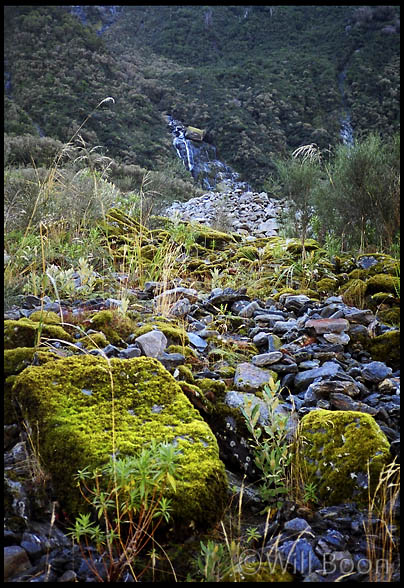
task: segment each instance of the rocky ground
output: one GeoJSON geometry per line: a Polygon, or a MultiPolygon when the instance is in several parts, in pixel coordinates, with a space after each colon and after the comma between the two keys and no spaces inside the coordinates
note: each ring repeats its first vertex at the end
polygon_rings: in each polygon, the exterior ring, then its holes
{"type": "MultiPolygon", "coordinates": [[[[368,517],[366,461],[387,463],[400,457],[399,412],[400,390],[399,329],[379,316],[391,317],[399,302],[392,292],[391,258],[369,255],[335,260],[332,271],[320,265],[311,289],[273,288],[266,283],[265,267],[274,269],[269,255],[264,263],[257,252],[271,250],[270,232],[259,231],[259,238],[248,242],[249,252],[239,253],[245,245],[235,236],[204,232],[202,241],[195,235],[195,251],[182,257],[183,266],[194,273],[190,284],[147,282],[142,289],[132,290],[131,306],[125,315],[118,311],[123,302],[111,296],[56,301],[27,296],[5,314],[6,384],[5,467],[6,510],[5,515],[5,581],[97,581],[78,549],[66,535],[66,514],[63,509],[63,496],[56,496],[48,475],[36,466],[31,444],[33,436],[18,419],[17,391],[23,390],[26,378],[44,368],[51,377],[51,365],[74,365],[75,358],[114,359],[128,366],[151,357],[189,402],[194,420],[208,426],[217,442],[220,458],[226,467],[228,500],[243,491],[243,529],[254,525],[257,533],[247,560],[256,564],[249,576],[255,581],[267,581],[257,573],[274,561],[287,567],[290,581],[369,581],[375,562],[387,559],[382,545],[374,541],[374,561],[370,562],[364,524],[374,536],[382,515],[374,512],[368,517]],[[290,434],[301,424],[309,441],[306,458],[316,478],[316,497],[305,503],[286,498],[268,521],[262,512],[265,505],[256,486],[258,473],[240,408],[249,400],[258,405],[261,425],[268,424],[268,413],[261,390],[271,377],[280,382],[281,398],[280,412],[287,417],[290,434]],[[256,286],[219,287],[203,290],[202,276],[216,268],[245,268],[257,258],[264,266],[256,286]],[[360,308],[346,302],[344,295],[355,284],[369,304],[360,308]],[[39,327],[47,345],[34,346],[39,327]],[[384,306],[380,310],[380,291],[384,285],[384,306]],[[318,423],[312,420],[318,413],[326,417],[318,423]],[[328,286],[316,287],[321,280],[328,279],[328,286]],[[244,473],[248,487],[242,491],[244,473]],[[314,433],[321,431],[321,443],[314,433]]],[[[199,540],[208,531],[200,526],[185,539],[192,562],[200,551],[199,540]]],[[[399,513],[399,500],[390,501],[391,533],[398,543],[396,523],[399,513]]],[[[388,561],[390,581],[400,581],[396,555],[388,561]]],[[[179,555],[172,563],[189,572],[189,563],[179,555]]],[[[156,234],[146,237],[145,247],[150,247],[156,234]]],[[[115,245],[119,248],[119,231],[114,231],[115,245]]],[[[162,406],[153,404],[153,413],[158,413],[162,406]]],[[[123,581],[135,581],[128,572],[123,581]]],[[[172,546],[185,540],[171,539],[172,546]]]]}

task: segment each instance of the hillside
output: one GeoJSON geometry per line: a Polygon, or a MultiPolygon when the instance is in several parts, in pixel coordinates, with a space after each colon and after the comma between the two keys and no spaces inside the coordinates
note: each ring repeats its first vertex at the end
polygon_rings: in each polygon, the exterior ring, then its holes
{"type": "Polygon", "coordinates": [[[162,169],[176,158],[163,114],[168,113],[187,124],[207,130],[206,140],[216,146],[220,158],[242,174],[242,178],[258,189],[273,169],[272,158],[278,154],[312,142],[324,149],[341,142],[342,88],[356,138],[375,130],[388,137],[399,127],[399,7],[309,6],[161,6],[83,7],[79,10],[68,6],[15,6],[5,8],[5,132],[14,135],[45,135],[65,142],[100,101],[109,95],[115,98],[114,109],[103,105],[88,121],[82,135],[92,145],[103,145],[108,155],[128,164],[136,164],[148,169],[162,169]],[[343,87],[339,82],[342,71],[346,74],[343,87]]]}

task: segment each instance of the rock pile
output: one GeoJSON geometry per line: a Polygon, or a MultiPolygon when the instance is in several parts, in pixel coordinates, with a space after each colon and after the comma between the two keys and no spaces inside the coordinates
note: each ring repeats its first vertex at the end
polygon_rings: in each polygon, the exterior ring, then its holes
{"type": "MultiPolygon", "coordinates": [[[[367,493],[366,460],[399,458],[399,408],[400,394],[398,365],[391,363],[388,351],[383,361],[374,361],[364,344],[369,336],[384,336],[397,343],[398,331],[381,323],[373,313],[346,305],[340,297],[332,296],[321,302],[304,295],[284,294],[278,299],[251,299],[244,289],[217,288],[204,295],[190,288],[171,288],[171,308],[178,308],[182,302],[181,320],[187,322],[187,329],[182,333],[150,314],[159,290],[156,283],[147,285],[139,298],[145,309],[144,320],[111,343],[112,332],[105,323],[108,301],[77,302],[75,310],[92,310],[94,318],[87,322],[87,337],[100,331],[108,339],[103,347],[86,351],[78,337],[76,353],[125,359],[142,356],[156,358],[171,374],[214,433],[232,486],[240,486],[243,472],[254,482],[258,475],[248,441],[248,432],[242,424],[240,409],[249,398],[260,406],[260,423],[266,424],[268,417],[260,391],[273,375],[282,385],[282,411],[289,419],[290,432],[310,417],[325,415],[320,424],[322,442],[312,442],[308,460],[314,463],[321,506],[306,508],[286,500],[267,529],[264,516],[259,514],[264,505],[253,483],[245,496],[245,508],[255,516],[258,533],[255,561],[264,554],[268,563],[275,552],[299,581],[335,581],[348,572],[354,581],[366,581],[369,575],[369,563],[363,526],[367,519],[367,512],[361,500],[367,493]]],[[[14,581],[94,581],[94,576],[78,552],[69,545],[63,532],[55,525],[48,527],[52,511],[38,488],[32,493],[32,476],[27,480],[15,474],[27,464],[28,439],[14,422],[6,427],[5,453],[7,502],[6,525],[6,580],[14,581]],[[39,512],[49,518],[38,520],[39,512]]],[[[8,345],[12,351],[11,336],[18,337],[19,323],[26,325],[36,310],[33,297],[27,298],[24,318],[8,322],[8,345]]],[[[36,360],[32,353],[27,360],[7,373],[15,373],[36,360]]],[[[62,355],[72,348],[55,341],[53,350],[62,355]]],[[[53,311],[68,310],[51,302],[53,311]]],[[[398,517],[398,504],[393,504],[394,518],[398,517]]],[[[308,431],[315,431],[315,424],[309,422],[308,431]]]]}
{"type": "Polygon", "coordinates": [[[222,192],[209,192],[199,197],[191,199],[184,203],[174,202],[164,213],[169,217],[192,221],[220,229],[234,232],[241,235],[257,237],[269,237],[277,234],[278,227],[277,216],[284,205],[283,201],[268,197],[267,193],[261,192],[244,191],[239,189],[222,192]]]}

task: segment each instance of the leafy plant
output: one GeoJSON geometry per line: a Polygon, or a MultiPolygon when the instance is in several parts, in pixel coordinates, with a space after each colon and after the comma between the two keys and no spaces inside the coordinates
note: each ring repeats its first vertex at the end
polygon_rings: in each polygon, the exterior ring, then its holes
{"type": "Polygon", "coordinates": [[[279,496],[288,492],[287,484],[288,474],[288,468],[291,462],[292,454],[288,438],[287,416],[279,414],[277,410],[280,404],[280,382],[275,382],[271,377],[269,384],[264,386],[263,399],[268,410],[268,423],[263,425],[258,424],[260,416],[260,406],[257,402],[253,407],[251,401],[247,401],[241,409],[248,429],[252,436],[253,446],[255,458],[254,462],[262,473],[262,482],[260,489],[262,499],[271,505],[275,503],[278,509],[282,503],[278,500],[279,496]]]}
{"type": "Polygon", "coordinates": [[[162,522],[169,522],[171,515],[171,499],[166,496],[176,491],[177,462],[179,451],[171,444],[153,441],[137,455],[118,459],[114,458],[103,468],[99,468],[91,472],[86,468],[78,472],[76,476],[77,482],[84,500],[89,504],[97,519],[101,524],[94,522],[91,512],[80,514],[76,519],[74,526],[70,528],[70,534],[80,546],[82,554],[87,560],[90,568],[100,581],[104,581],[103,574],[109,582],[121,580],[125,570],[129,568],[133,577],[139,579],[147,568],[138,573],[134,570],[134,563],[151,540],[156,546],[155,533],[162,522]],[[95,543],[98,552],[102,557],[105,573],[101,574],[90,551],[83,546],[83,540],[85,546],[89,547],[90,542],[95,543]]]}

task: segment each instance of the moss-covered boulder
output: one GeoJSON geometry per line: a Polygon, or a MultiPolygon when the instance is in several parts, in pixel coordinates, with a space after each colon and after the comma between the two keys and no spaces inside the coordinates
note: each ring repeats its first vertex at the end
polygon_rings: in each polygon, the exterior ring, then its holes
{"type": "Polygon", "coordinates": [[[39,338],[48,338],[57,339],[69,342],[73,342],[72,337],[59,325],[43,323],[26,318],[22,318],[18,320],[6,320],[4,323],[4,345],[5,349],[11,349],[19,347],[32,347],[36,345],[39,338]]]}
{"type": "Polygon", "coordinates": [[[385,362],[388,365],[394,369],[399,369],[400,365],[400,330],[390,330],[369,340],[365,348],[370,352],[373,360],[385,362]]]}
{"type": "Polygon", "coordinates": [[[217,442],[209,427],[182,392],[177,382],[158,360],[143,357],[126,360],[114,359],[110,360],[89,356],[67,358],[41,366],[27,368],[17,376],[13,388],[13,396],[17,397],[27,421],[38,423],[40,449],[43,462],[51,475],[56,495],[70,516],[77,514],[86,507],[78,491],[74,477],[78,470],[88,466],[91,470],[108,462],[114,451],[113,438],[115,438],[115,454],[121,457],[135,454],[152,439],[174,443],[181,451],[177,492],[173,497],[173,516],[175,521],[188,527],[192,521],[198,526],[210,525],[220,518],[225,502],[227,482],[223,463],[219,459],[217,442]]]}
{"type": "Polygon", "coordinates": [[[111,344],[118,345],[123,340],[127,339],[134,330],[135,328],[133,321],[127,316],[125,316],[117,310],[103,310],[95,313],[90,320],[91,324],[91,328],[102,332],[111,344]]]}
{"type": "Polygon", "coordinates": [[[356,411],[342,411],[314,410],[303,417],[301,421],[301,438],[305,441],[301,444],[300,455],[305,466],[305,476],[308,481],[317,483],[317,496],[324,503],[330,505],[339,504],[344,502],[355,501],[361,504],[366,504],[368,497],[368,477],[367,466],[369,462],[369,478],[372,489],[377,484],[381,468],[390,461],[388,440],[372,416],[356,411]]]}

